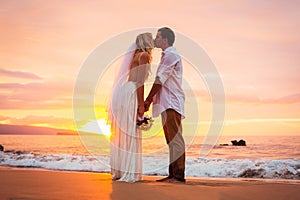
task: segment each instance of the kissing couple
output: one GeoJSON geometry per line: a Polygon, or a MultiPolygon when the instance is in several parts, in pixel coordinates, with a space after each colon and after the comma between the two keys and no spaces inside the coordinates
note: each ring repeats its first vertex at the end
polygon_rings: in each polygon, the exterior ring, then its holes
{"type": "Polygon", "coordinates": [[[165,138],[169,148],[169,175],[162,179],[156,180],[161,182],[180,183],[185,183],[185,144],[182,135],[182,126],[181,121],[184,117],[184,106],[185,96],[182,87],[182,79],[183,73],[181,57],[173,46],[175,39],[175,34],[169,27],[163,27],[158,30],[154,41],[151,33],[143,33],[138,35],[135,42],[125,56],[123,63],[121,65],[119,74],[115,81],[109,107],[109,120],[111,124],[110,155],[111,174],[113,180],[128,182],[136,182],[142,180],[142,132],[138,127],[137,123],[144,119],[144,112],[148,111],[151,104],[153,103],[152,110],[153,117],[161,116],[165,138]],[[144,83],[151,71],[152,51],[155,47],[162,49],[162,55],[151,90],[145,101],[144,99],[144,83]]]}

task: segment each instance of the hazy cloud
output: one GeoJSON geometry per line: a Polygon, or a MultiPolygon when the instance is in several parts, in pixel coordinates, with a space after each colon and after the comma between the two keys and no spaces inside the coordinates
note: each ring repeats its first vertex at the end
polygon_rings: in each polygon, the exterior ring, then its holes
{"type": "Polygon", "coordinates": [[[266,99],[262,99],[257,96],[253,95],[237,94],[230,94],[226,95],[227,102],[230,103],[243,103],[262,104],[289,104],[300,103],[300,93],[295,93],[297,94],[292,94],[290,95],[272,99],[270,98],[266,99]]]}
{"type": "Polygon", "coordinates": [[[0,83],[0,109],[45,109],[50,108],[54,109],[61,108],[72,108],[72,99],[73,85],[67,81],[59,80],[61,81],[49,82],[35,82],[23,84],[17,83],[0,83]]]}
{"type": "Polygon", "coordinates": [[[36,125],[48,127],[63,128],[69,129],[74,127],[74,123],[72,118],[66,118],[50,116],[42,116],[31,115],[24,117],[20,118],[16,118],[4,116],[0,116],[0,121],[2,121],[6,120],[6,124],[21,125],[36,125]]]}
{"type": "Polygon", "coordinates": [[[44,79],[39,76],[33,73],[21,71],[13,71],[5,69],[1,69],[0,67],[0,76],[6,76],[18,78],[28,79],[39,80],[44,79]]]}
{"type": "Polygon", "coordinates": [[[3,121],[11,119],[10,117],[4,116],[0,116],[0,122],[3,121]]]}

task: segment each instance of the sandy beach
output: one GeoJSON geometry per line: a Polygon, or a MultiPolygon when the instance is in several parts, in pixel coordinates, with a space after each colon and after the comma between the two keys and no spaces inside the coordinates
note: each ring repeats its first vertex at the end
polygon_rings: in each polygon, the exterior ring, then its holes
{"type": "Polygon", "coordinates": [[[0,200],[50,200],[73,199],[106,200],[110,199],[114,200],[125,199],[141,199],[145,200],[162,199],[183,199],[187,200],[192,199],[226,200],[237,199],[248,200],[252,199],[275,200],[288,200],[299,199],[298,193],[300,190],[300,181],[275,181],[251,179],[208,179],[210,180],[201,179],[187,178],[187,183],[183,184],[159,183],[154,180],[161,178],[157,176],[145,176],[143,182],[133,183],[125,183],[112,181],[110,175],[102,173],[78,172],[54,171],[38,169],[0,167],[0,175],[2,182],[0,192],[0,200]]]}

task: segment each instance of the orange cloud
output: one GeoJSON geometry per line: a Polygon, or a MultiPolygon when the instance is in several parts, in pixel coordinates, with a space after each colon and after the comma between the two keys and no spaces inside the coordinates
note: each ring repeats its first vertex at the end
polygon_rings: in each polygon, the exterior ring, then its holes
{"type": "Polygon", "coordinates": [[[257,96],[253,95],[237,94],[228,94],[226,95],[226,99],[228,103],[242,103],[261,104],[293,104],[300,103],[300,93],[295,93],[297,94],[292,94],[290,95],[277,98],[270,98],[262,99],[257,96]]]}
{"type": "Polygon", "coordinates": [[[4,116],[0,116],[0,121],[5,121],[11,119],[10,117],[4,116]]]}
{"type": "MultiPolygon", "coordinates": [[[[203,46],[216,65],[223,79],[227,101],[230,105],[228,111],[236,119],[242,119],[246,117],[269,118],[280,117],[291,118],[299,112],[299,72],[300,61],[299,57],[300,45],[299,35],[300,27],[298,23],[300,18],[299,11],[300,1],[276,1],[268,2],[257,0],[236,1],[232,0],[177,1],[165,0],[162,5],[167,5],[173,8],[165,10],[163,6],[157,7],[157,3],[126,1],[120,2],[118,7],[111,1],[46,1],[24,0],[17,3],[13,1],[1,1],[0,24],[1,28],[0,47],[0,66],[6,66],[10,68],[0,70],[1,81],[0,86],[0,107],[7,115],[15,117],[24,116],[29,112],[38,113],[59,113],[62,117],[67,112],[71,112],[73,88],[77,73],[82,63],[96,46],[114,35],[126,31],[143,27],[154,27],[169,26],[177,32],[181,32],[203,46]],[[149,14],[136,16],[141,7],[146,7],[149,14]],[[176,20],[170,16],[174,15],[176,9],[176,20]],[[21,109],[27,109],[23,114],[21,109]]],[[[206,103],[211,101],[209,93],[205,87],[199,86],[201,81],[196,78],[195,85],[198,91],[186,91],[187,97],[195,94],[200,100],[199,107],[204,109],[200,116],[207,116],[210,107],[206,103]]],[[[100,88],[101,92],[95,102],[102,106],[103,99],[102,90],[109,89],[106,79],[100,88]]],[[[83,98],[88,91],[83,86],[83,98]]],[[[23,123],[31,123],[28,118],[23,123]]],[[[189,73],[187,79],[192,79],[189,73]]],[[[3,121],[10,119],[3,117],[3,121]]],[[[32,121],[39,122],[30,117],[32,121]]],[[[193,105],[189,105],[192,110],[193,105]]],[[[16,123],[21,122],[12,120],[16,123]]]]}
{"type": "Polygon", "coordinates": [[[29,72],[19,71],[14,71],[3,69],[0,68],[0,76],[6,76],[18,78],[29,79],[40,80],[43,79],[39,76],[35,74],[29,72]]]}
{"type": "Polygon", "coordinates": [[[66,118],[50,116],[38,116],[30,115],[22,118],[8,117],[4,116],[0,116],[0,122],[7,124],[20,125],[27,125],[38,126],[53,127],[57,128],[74,129],[74,123],[72,118],[66,118]]]}
{"type": "Polygon", "coordinates": [[[72,104],[72,91],[73,87],[71,83],[62,80],[55,82],[51,81],[39,82],[32,82],[24,84],[18,83],[0,83],[0,102],[1,100],[0,109],[32,109],[63,108],[71,108],[72,104]]]}

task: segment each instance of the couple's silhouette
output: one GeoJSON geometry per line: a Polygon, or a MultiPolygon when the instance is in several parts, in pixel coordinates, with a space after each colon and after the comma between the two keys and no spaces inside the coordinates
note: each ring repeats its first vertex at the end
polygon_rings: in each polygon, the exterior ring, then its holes
{"type": "Polygon", "coordinates": [[[141,130],[137,128],[137,122],[144,120],[144,112],[148,111],[151,104],[153,103],[153,117],[157,117],[161,115],[165,138],[169,148],[169,175],[164,178],[157,181],[176,182],[185,182],[185,146],[182,134],[182,128],[181,121],[184,117],[184,106],[185,96],[182,87],[182,77],[183,73],[181,57],[173,46],[175,39],[175,34],[169,27],[163,27],[158,30],[154,41],[151,33],[143,33],[137,36],[135,44],[130,47],[120,68],[120,72],[115,81],[109,108],[109,117],[111,124],[111,138],[110,158],[111,172],[113,180],[129,182],[142,181],[142,141],[141,130]],[[162,56],[156,74],[155,80],[148,96],[144,102],[144,82],[148,77],[151,70],[152,55],[152,51],[154,47],[163,49],[162,56]]]}

